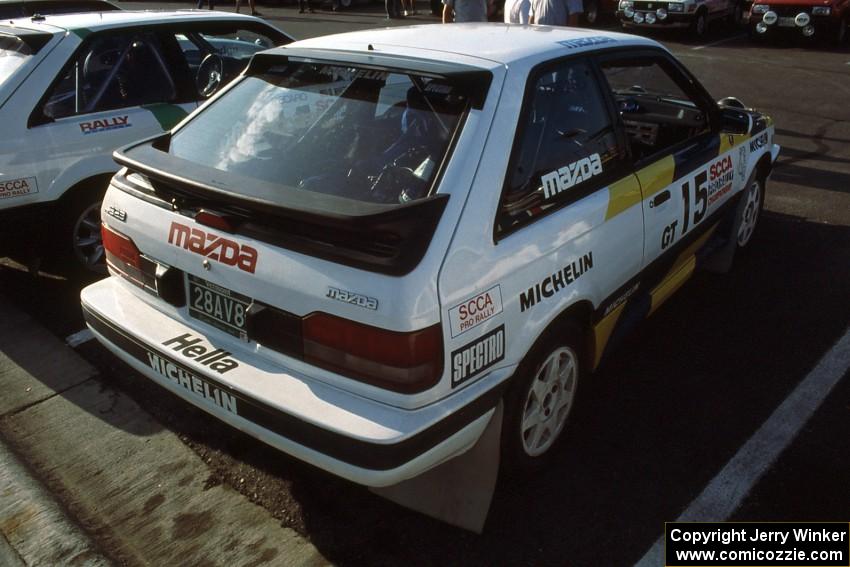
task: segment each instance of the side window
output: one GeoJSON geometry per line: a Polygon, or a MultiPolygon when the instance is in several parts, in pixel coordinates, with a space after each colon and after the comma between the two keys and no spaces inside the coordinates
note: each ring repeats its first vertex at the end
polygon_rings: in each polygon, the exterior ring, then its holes
{"type": "Polygon", "coordinates": [[[209,97],[236,77],[246,68],[252,56],[256,53],[276,46],[279,42],[269,36],[257,31],[241,28],[223,28],[218,30],[196,31],[187,31],[174,35],[182,51],[191,75],[194,79],[198,99],[209,97]]]}
{"type": "Polygon", "coordinates": [[[627,152],[620,145],[600,87],[588,62],[581,60],[570,60],[551,67],[531,78],[530,88],[527,93],[502,197],[497,233],[510,232],[551,209],[573,201],[600,187],[604,179],[625,166],[627,152]]]}
{"type": "Polygon", "coordinates": [[[99,37],[90,42],[63,71],[44,104],[43,113],[45,117],[51,119],[160,102],[173,102],[177,96],[175,85],[163,58],[157,36],[152,33],[133,33],[135,34],[99,37]]]}
{"type": "Polygon", "coordinates": [[[705,112],[700,106],[696,97],[688,94],[685,79],[670,62],[660,57],[644,56],[621,56],[602,60],[601,66],[627,131],[633,156],[638,160],[666,151],[691,138],[709,130],[709,123],[705,112]]]}

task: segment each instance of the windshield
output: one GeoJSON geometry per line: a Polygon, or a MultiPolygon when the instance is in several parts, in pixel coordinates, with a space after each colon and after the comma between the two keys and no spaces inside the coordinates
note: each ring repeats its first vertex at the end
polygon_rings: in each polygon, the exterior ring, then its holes
{"type": "Polygon", "coordinates": [[[5,35],[0,34],[0,85],[6,82],[13,74],[19,68],[38,51],[18,37],[5,35]]]}
{"type": "MultiPolygon", "coordinates": [[[[173,136],[170,148],[172,154],[199,164],[276,184],[368,202],[385,203],[402,203],[428,196],[467,104],[466,98],[456,86],[445,80],[408,74],[317,63],[290,63],[272,68],[263,75],[247,77],[173,136]]],[[[238,190],[250,195],[251,189],[247,186],[238,190]]],[[[279,195],[285,207],[285,191],[279,195]]]]}

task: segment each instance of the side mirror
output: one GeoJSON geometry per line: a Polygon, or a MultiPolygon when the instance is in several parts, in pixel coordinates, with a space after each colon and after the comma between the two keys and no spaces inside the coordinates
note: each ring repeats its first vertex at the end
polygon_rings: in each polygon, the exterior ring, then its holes
{"type": "Polygon", "coordinates": [[[746,134],[750,132],[752,125],[752,119],[749,113],[739,107],[725,106],[720,105],[721,125],[721,129],[723,133],[736,134],[746,134]]]}

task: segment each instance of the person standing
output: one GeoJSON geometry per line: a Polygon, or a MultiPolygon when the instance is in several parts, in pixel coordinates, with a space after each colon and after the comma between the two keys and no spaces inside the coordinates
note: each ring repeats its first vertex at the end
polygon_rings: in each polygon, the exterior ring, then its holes
{"type": "MultiPolygon", "coordinates": [[[[208,0],[209,9],[214,11],[214,0],[208,0]]],[[[198,0],[197,7],[197,9],[201,9],[203,8],[204,0],[198,0]]]]}
{"type": "MultiPolygon", "coordinates": [[[[251,15],[256,16],[261,16],[262,14],[255,9],[255,0],[248,0],[249,7],[251,11],[251,15]]],[[[242,0],[236,0],[236,13],[239,13],[241,8],[242,0]]]]}
{"type": "Polygon", "coordinates": [[[443,14],[442,19],[443,23],[483,22],[487,22],[488,12],[492,7],[492,0],[443,0],[443,14]]]}
{"type": "Polygon", "coordinates": [[[385,4],[386,14],[387,19],[397,19],[402,17],[402,4],[401,0],[385,0],[385,4]]]}
{"type": "Polygon", "coordinates": [[[530,22],[530,16],[531,0],[506,0],[503,10],[504,10],[504,23],[529,24],[530,22]]]}
{"type": "Polygon", "coordinates": [[[569,12],[568,19],[568,25],[572,27],[579,27],[580,23],[580,18],[584,11],[583,0],[567,0],[568,12],[569,12]]]}
{"type": "Polygon", "coordinates": [[[565,26],[568,24],[569,12],[567,0],[531,0],[530,22],[534,24],[565,26]]]}

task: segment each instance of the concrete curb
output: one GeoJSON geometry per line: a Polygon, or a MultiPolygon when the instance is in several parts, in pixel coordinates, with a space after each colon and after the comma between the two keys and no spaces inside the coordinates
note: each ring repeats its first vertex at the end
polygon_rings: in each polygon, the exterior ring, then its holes
{"type": "Polygon", "coordinates": [[[68,516],[59,504],[39,481],[38,482],[0,439],[0,564],[14,567],[36,565],[84,565],[93,567],[108,566],[114,564],[101,554],[96,545],[68,516]]]}

